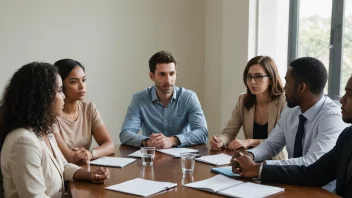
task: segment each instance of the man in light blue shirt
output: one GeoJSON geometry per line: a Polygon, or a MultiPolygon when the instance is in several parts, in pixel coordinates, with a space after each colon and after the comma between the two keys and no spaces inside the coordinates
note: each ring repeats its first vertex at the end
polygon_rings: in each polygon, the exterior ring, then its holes
{"type": "MultiPolygon", "coordinates": [[[[317,59],[308,57],[304,57],[292,61],[286,75],[285,93],[288,107],[283,111],[277,124],[270,134],[268,138],[255,148],[248,151],[249,156],[257,162],[265,161],[267,165],[304,165],[308,166],[316,161],[322,156],[333,148],[336,143],[337,139],[340,134],[348,125],[342,121],[340,108],[328,97],[323,94],[324,88],[327,81],[327,72],[325,66],[317,59]],[[288,152],[289,159],[285,160],[269,160],[281,151],[285,145],[288,152]]],[[[332,190],[331,185],[326,189],[332,190]]]]}
{"type": "Polygon", "coordinates": [[[176,61],[172,54],[165,51],[159,51],[150,58],[149,63],[150,72],[149,73],[150,79],[155,82],[155,86],[148,88],[133,95],[132,100],[128,108],[120,134],[120,140],[122,144],[130,145],[136,147],[146,146],[151,147],[155,147],[158,149],[169,148],[175,146],[188,146],[206,143],[208,135],[207,124],[199,101],[196,94],[192,91],[184,88],[175,86],[176,78],[176,61]],[[137,133],[142,129],[142,135],[137,133]]]}

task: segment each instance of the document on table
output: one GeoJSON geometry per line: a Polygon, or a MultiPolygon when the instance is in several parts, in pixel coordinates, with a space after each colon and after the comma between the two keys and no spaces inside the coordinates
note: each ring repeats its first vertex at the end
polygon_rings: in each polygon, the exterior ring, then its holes
{"type": "Polygon", "coordinates": [[[171,148],[167,149],[159,149],[156,151],[161,152],[165,154],[170,155],[174,157],[180,157],[180,153],[188,152],[193,153],[199,153],[199,151],[194,149],[186,148],[171,148]]]}
{"type": "Polygon", "coordinates": [[[177,183],[163,182],[141,179],[142,178],[137,178],[132,180],[131,180],[118,184],[107,187],[106,188],[107,190],[111,190],[130,194],[142,196],[146,197],[166,190],[173,188],[177,186],[177,183]]]}
{"type": "Polygon", "coordinates": [[[277,193],[284,191],[284,188],[275,187],[271,186],[264,185],[236,180],[230,178],[222,175],[216,175],[216,176],[203,180],[197,182],[189,183],[184,186],[206,191],[227,196],[232,197],[241,197],[256,198],[268,196],[277,193]]]}
{"type": "Polygon", "coordinates": [[[128,155],[130,157],[136,157],[141,158],[141,150],[138,150],[128,155]]]}
{"type": "Polygon", "coordinates": [[[220,153],[222,154],[213,155],[203,156],[199,158],[196,158],[196,161],[199,161],[207,163],[214,165],[224,165],[229,164],[232,157],[232,156],[226,154],[220,153]]]}
{"type": "Polygon", "coordinates": [[[113,157],[109,157],[105,156],[107,157],[102,157],[92,161],[90,161],[90,164],[93,165],[105,166],[114,167],[119,167],[121,168],[135,161],[136,159],[129,158],[113,157]]]}

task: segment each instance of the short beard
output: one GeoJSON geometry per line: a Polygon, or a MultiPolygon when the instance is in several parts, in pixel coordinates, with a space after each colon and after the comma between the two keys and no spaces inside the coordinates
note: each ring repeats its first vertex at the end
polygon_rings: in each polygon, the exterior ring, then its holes
{"type": "Polygon", "coordinates": [[[352,123],[352,119],[348,118],[346,118],[343,116],[342,115],[342,120],[346,123],[352,123]]]}
{"type": "Polygon", "coordinates": [[[296,107],[297,105],[298,107],[298,104],[290,102],[291,101],[287,101],[287,107],[292,108],[296,107]]]}

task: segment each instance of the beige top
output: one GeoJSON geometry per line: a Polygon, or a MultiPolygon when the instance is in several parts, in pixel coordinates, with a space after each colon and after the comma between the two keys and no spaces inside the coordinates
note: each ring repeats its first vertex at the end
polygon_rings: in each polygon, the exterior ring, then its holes
{"type": "Polygon", "coordinates": [[[68,163],[62,154],[57,145],[54,135],[50,134],[47,136],[52,148],[53,154],[47,146],[43,138],[37,136],[31,131],[23,128],[19,128],[9,133],[4,142],[1,153],[1,169],[3,176],[4,197],[52,197],[56,198],[63,197],[65,191],[64,186],[64,180],[68,180],[73,181],[73,175],[81,167],[68,163]]]}
{"type": "MultiPolygon", "coordinates": [[[[224,143],[225,146],[237,136],[241,127],[243,127],[244,134],[246,139],[253,139],[253,126],[254,122],[255,104],[251,109],[247,110],[244,106],[243,102],[245,97],[247,93],[245,93],[240,95],[236,105],[232,112],[232,115],[226,126],[219,137],[224,143]]],[[[269,104],[269,108],[268,131],[268,135],[272,130],[275,126],[279,119],[282,111],[286,106],[285,96],[284,94],[275,100],[272,100],[269,104]]],[[[282,152],[273,159],[280,159],[280,160],[289,158],[285,147],[282,152]]]]}
{"type": "Polygon", "coordinates": [[[63,116],[57,117],[59,122],[60,131],[61,135],[67,146],[71,149],[78,147],[83,147],[88,150],[90,148],[92,140],[92,136],[93,130],[102,125],[105,125],[94,103],[90,102],[86,102],[78,101],[78,118],[74,121],[69,120],[63,116]]]}

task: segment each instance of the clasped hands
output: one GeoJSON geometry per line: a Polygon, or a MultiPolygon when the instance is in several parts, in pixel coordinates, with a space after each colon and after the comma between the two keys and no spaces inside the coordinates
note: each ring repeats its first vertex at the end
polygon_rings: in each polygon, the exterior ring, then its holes
{"type": "Polygon", "coordinates": [[[110,176],[110,172],[108,168],[101,167],[96,169],[95,170],[90,172],[90,180],[92,183],[101,184],[105,184],[106,180],[108,180],[110,176]]]}
{"type": "Polygon", "coordinates": [[[156,149],[163,149],[170,148],[175,145],[176,140],[174,139],[177,138],[173,136],[171,137],[167,137],[165,136],[161,133],[153,133],[149,138],[147,141],[147,146],[150,147],[156,147],[156,149]]]}
{"type": "Polygon", "coordinates": [[[73,160],[75,164],[79,165],[86,164],[92,159],[92,155],[91,152],[82,147],[77,147],[73,149],[72,148],[73,156],[73,160]]]}

